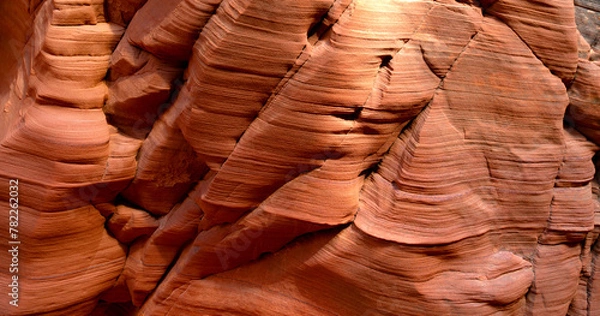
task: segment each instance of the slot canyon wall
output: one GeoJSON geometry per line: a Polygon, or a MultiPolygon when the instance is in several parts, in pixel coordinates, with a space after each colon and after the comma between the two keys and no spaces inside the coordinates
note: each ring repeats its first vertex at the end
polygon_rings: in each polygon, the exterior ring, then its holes
{"type": "Polygon", "coordinates": [[[600,208],[595,156],[600,148],[600,1],[594,0],[176,0],[18,0],[0,2],[0,289],[0,315],[600,315],[600,208]]]}

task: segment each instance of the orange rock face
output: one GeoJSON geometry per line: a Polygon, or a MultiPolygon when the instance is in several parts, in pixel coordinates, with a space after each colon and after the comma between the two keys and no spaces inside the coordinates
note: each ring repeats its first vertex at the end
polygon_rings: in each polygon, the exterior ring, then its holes
{"type": "Polygon", "coordinates": [[[595,0],[489,0],[483,1],[375,0],[149,0],[25,1],[1,2],[0,81],[0,203],[0,283],[6,291],[0,303],[0,315],[535,315],[600,315],[600,191],[595,170],[600,142],[600,6],[595,0]]]}

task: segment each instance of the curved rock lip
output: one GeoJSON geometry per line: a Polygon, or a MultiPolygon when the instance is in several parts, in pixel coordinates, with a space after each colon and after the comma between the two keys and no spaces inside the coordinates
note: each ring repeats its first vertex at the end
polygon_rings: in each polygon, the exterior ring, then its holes
{"type": "Polygon", "coordinates": [[[6,284],[0,303],[1,315],[591,315],[600,314],[600,187],[596,170],[600,140],[600,3],[590,0],[359,0],[18,0],[0,2],[0,242],[0,284],[6,284]]]}

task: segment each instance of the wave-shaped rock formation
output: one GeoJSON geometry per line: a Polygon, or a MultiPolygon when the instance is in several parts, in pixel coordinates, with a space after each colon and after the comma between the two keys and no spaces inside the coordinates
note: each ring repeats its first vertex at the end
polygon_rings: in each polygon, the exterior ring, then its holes
{"type": "Polygon", "coordinates": [[[594,0],[183,0],[17,0],[0,2],[0,198],[0,283],[7,293],[0,293],[0,315],[600,315],[600,208],[595,156],[600,148],[600,3],[594,0]],[[18,307],[8,293],[15,274],[8,269],[15,255],[10,251],[10,197],[18,180],[18,307]]]}

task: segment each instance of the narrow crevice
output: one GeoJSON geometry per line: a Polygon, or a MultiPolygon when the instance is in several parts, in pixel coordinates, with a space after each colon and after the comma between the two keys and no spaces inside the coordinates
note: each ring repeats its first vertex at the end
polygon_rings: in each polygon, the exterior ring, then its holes
{"type": "Polygon", "coordinates": [[[439,76],[434,70],[433,64],[427,59],[429,58],[425,58],[425,51],[422,45],[419,42],[419,47],[421,54],[423,58],[422,58],[428,68],[432,74],[436,75],[439,79],[443,79],[445,75],[443,76],[439,76]]]}
{"type": "Polygon", "coordinates": [[[453,71],[454,67],[459,60],[463,55],[469,48],[470,46],[482,30],[482,26],[480,26],[480,28],[472,35],[467,43],[459,53],[452,63],[450,65],[447,72],[442,77],[442,81],[441,81],[438,89],[443,89],[443,84],[445,79],[451,71],[453,71]]]}
{"type": "Polygon", "coordinates": [[[310,38],[316,35],[318,38],[323,32],[324,26],[324,22],[325,22],[331,10],[335,5],[338,2],[342,0],[334,0],[331,4],[330,6],[321,17],[321,18],[312,25],[309,28],[309,30],[307,34],[307,38],[310,38]]]}
{"type": "Polygon", "coordinates": [[[363,109],[362,105],[361,107],[358,107],[354,108],[354,111],[350,113],[337,113],[331,114],[335,117],[345,120],[351,120],[353,121],[358,119],[363,109]]]}
{"type": "Polygon", "coordinates": [[[363,176],[363,177],[367,178],[368,177],[372,174],[377,172],[379,170],[380,166],[381,163],[383,159],[380,159],[380,160],[370,166],[359,173],[359,177],[363,176]]]}
{"type": "MultiPolygon", "coordinates": [[[[311,44],[309,38],[312,32],[317,32],[315,29],[315,25],[308,31],[307,35],[308,35],[306,44],[302,49],[292,64],[292,66],[282,78],[275,88],[271,92],[267,100],[263,104],[261,108],[252,119],[249,126],[253,124],[256,120],[265,111],[270,108],[279,93],[287,86],[292,78],[303,68],[310,58],[310,56],[314,47],[321,39],[319,38],[315,44],[311,44]]],[[[244,133],[242,133],[236,142],[229,156],[221,163],[221,167],[225,165],[229,159],[229,157],[236,149],[244,133]]],[[[329,29],[335,25],[343,15],[347,13],[348,10],[354,2],[352,0],[332,25],[326,29],[329,29]]],[[[317,25],[321,24],[324,19],[322,21],[316,24],[317,25]]],[[[333,3],[329,9],[329,10],[333,7],[333,3]]],[[[327,17],[327,14],[323,15],[327,17]]]]}
{"type": "Polygon", "coordinates": [[[385,67],[389,68],[389,65],[394,56],[390,55],[386,55],[381,57],[382,60],[379,66],[380,69],[385,67]]]}
{"type": "Polygon", "coordinates": [[[492,7],[497,3],[497,0],[480,0],[480,2],[482,10],[482,14],[485,15],[486,11],[490,9],[492,7]]]}
{"type": "Polygon", "coordinates": [[[312,26],[310,30],[307,35],[308,41],[311,45],[315,45],[318,42],[329,36],[325,36],[331,33],[333,27],[339,20],[343,16],[348,12],[348,14],[350,17],[354,7],[354,0],[350,0],[341,11],[338,15],[334,16],[329,14],[334,6],[339,2],[349,0],[336,0],[332,4],[323,17],[319,22],[312,26]]]}

